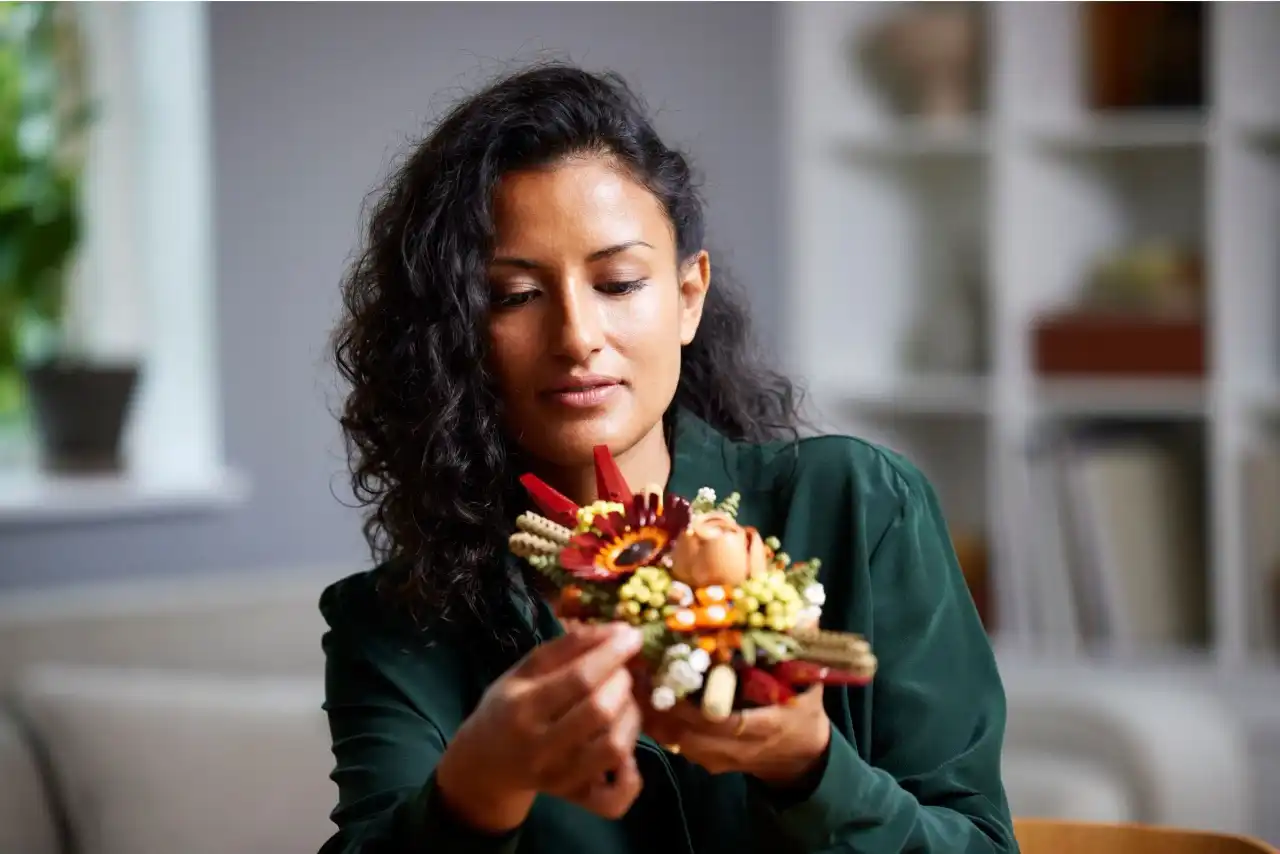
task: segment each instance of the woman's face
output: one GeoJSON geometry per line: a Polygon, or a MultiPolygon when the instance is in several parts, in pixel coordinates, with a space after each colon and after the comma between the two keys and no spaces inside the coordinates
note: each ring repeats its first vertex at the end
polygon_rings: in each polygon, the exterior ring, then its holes
{"type": "Polygon", "coordinates": [[[694,338],[709,280],[709,262],[704,252],[682,266],[677,258],[674,231],[658,199],[604,157],[576,157],[550,168],[512,173],[502,178],[495,195],[496,246],[489,272],[492,297],[490,320],[491,361],[505,406],[507,429],[526,452],[554,466],[589,466],[593,447],[602,443],[618,456],[661,428],[661,418],[676,393],[682,347],[694,338]]]}

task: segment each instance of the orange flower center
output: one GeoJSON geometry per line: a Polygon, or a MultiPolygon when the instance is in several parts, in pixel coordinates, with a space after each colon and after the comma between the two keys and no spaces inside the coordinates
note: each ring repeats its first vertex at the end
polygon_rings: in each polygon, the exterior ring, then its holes
{"type": "Polygon", "coordinates": [[[614,541],[601,556],[603,565],[611,571],[623,571],[641,566],[653,555],[664,547],[668,541],[668,534],[660,528],[646,527],[638,530],[625,532],[614,541]]]}

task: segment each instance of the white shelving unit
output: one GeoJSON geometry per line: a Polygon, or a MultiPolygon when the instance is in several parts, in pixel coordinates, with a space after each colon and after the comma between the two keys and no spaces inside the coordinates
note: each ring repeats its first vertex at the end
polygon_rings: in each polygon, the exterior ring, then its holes
{"type": "MultiPolygon", "coordinates": [[[[882,441],[914,458],[937,485],[953,529],[980,530],[990,539],[993,584],[1005,590],[1028,571],[1012,542],[1017,508],[1017,461],[1039,424],[1058,422],[1162,422],[1198,431],[1204,447],[1207,641],[1203,648],[1150,651],[1149,660],[1199,661],[1224,672],[1273,666],[1251,640],[1252,601],[1259,587],[1245,556],[1243,460],[1253,444],[1280,431],[1280,4],[1207,3],[1206,109],[1099,113],[1086,108],[1080,3],[983,4],[988,51],[983,109],[971,121],[940,131],[892,113],[853,55],[858,36],[903,7],[892,3],[786,5],[784,81],[790,369],[806,379],[824,426],[882,441]],[[1208,271],[1209,371],[1202,381],[1037,381],[1028,339],[1034,317],[1072,297],[1099,254],[1149,234],[1184,239],[1203,248],[1208,271]],[[975,312],[984,360],[970,372],[942,376],[919,372],[906,357],[919,305],[958,271],[981,282],[975,312]]],[[[1004,625],[996,640],[1012,649],[1035,643],[1004,625]]]]}

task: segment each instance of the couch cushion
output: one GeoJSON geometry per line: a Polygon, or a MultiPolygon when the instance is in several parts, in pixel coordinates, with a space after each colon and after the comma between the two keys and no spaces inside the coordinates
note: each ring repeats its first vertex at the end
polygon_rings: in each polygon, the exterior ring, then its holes
{"type": "Polygon", "coordinates": [[[58,854],[59,842],[54,812],[46,797],[45,782],[25,732],[5,708],[0,707],[0,852],[21,852],[25,854],[58,854]]]}
{"type": "Polygon", "coordinates": [[[324,667],[320,639],[325,627],[317,601],[334,572],[298,572],[255,575],[241,578],[218,576],[75,586],[0,596],[0,689],[29,666],[39,663],[197,670],[238,674],[286,673],[319,677],[324,667]]]}
{"type": "Polygon", "coordinates": [[[1097,822],[1136,822],[1139,817],[1133,794],[1126,782],[1101,764],[1056,753],[1027,750],[1014,750],[1005,754],[1002,764],[1002,774],[1012,813],[1016,816],[1097,822]]]}
{"type": "Polygon", "coordinates": [[[317,850],[332,830],[327,817],[337,795],[327,776],[331,765],[327,727],[321,707],[323,687],[319,679],[251,677],[235,678],[174,672],[46,666],[25,673],[18,681],[18,699],[50,755],[75,836],[84,854],[202,854],[263,854],[317,850]]]}

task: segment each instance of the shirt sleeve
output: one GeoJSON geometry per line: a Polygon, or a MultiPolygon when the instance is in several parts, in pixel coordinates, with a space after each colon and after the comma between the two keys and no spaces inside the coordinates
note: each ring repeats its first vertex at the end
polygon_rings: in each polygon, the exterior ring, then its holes
{"type": "Polygon", "coordinates": [[[335,763],[331,776],[338,788],[338,804],[330,815],[338,830],[322,847],[320,854],[373,854],[379,852],[429,852],[435,854],[513,854],[520,829],[499,836],[473,830],[456,819],[434,784],[434,771],[446,746],[436,725],[415,706],[356,639],[335,629],[325,633],[323,644],[326,657],[325,700],[335,763]]]}
{"type": "Polygon", "coordinates": [[[790,804],[759,798],[775,825],[799,852],[855,851],[877,854],[906,851],[987,854],[1018,851],[1000,772],[1006,710],[1004,692],[993,653],[963,579],[935,493],[923,476],[909,469],[899,473],[901,508],[870,553],[875,649],[880,664],[872,688],[872,737],[867,760],[835,726],[822,772],[809,796],[790,804]]]}

